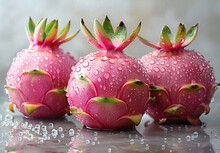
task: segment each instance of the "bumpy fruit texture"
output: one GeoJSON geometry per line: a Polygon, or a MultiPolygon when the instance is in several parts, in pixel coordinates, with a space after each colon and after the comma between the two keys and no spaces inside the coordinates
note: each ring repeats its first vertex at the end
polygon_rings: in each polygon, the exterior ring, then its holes
{"type": "Polygon", "coordinates": [[[35,27],[35,25],[31,18],[30,18],[26,28],[28,37],[30,42],[30,45],[28,49],[25,49],[18,53],[16,59],[15,57],[8,72],[6,80],[7,84],[5,88],[10,99],[9,109],[14,112],[14,107],[16,106],[20,112],[24,114],[24,116],[34,118],[54,117],[58,117],[64,115],[68,109],[68,104],[65,89],[67,85],[72,66],[76,64],[75,59],[67,53],[65,53],[58,47],[62,44],[72,39],[78,32],[71,36],[67,38],[66,37],[70,27],[70,21],[65,28],[58,33],[58,21],[54,20],[47,24],[46,25],[47,19],[42,19],[35,27]]]}
{"type": "Polygon", "coordinates": [[[114,33],[110,20],[106,17],[102,26],[96,19],[94,22],[94,31],[96,39],[91,33],[85,25],[82,19],[81,22],[81,29],[88,41],[95,46],[100,49],[98,52],[91,53],[84,57],[82,57],[73,69],[67,88],[67,96],[71,111],[83,124],[90,128],[107,129],[115,129],[128,128],[134,125],[138,125],[146,108],[146,104],[149,97],[149,88],[147,84],[147,76],[143,67],[139,60],[125,55],[122,50],[131,43],[136,37],[140,29],[140,23],[131,36],[127,38],[127,31],[123,22],[121,22],[114,33]]]}
{"type": "Polygon", "coordinates": [[[159,44],[154,44],[140,37],[139,38],[142,42],[148,46],[156,49],[156,50],[142,57],[141,60],[146,68],[149,75],[150,82],[151,98],[149,101],[146,112],[159,123],[172,122],[177,123],[184,122],[188,122],[192,124],[200,124],[201,122],[199,118],[202,113],[208,114],[210,110],[209,105],[215,91],[217,87],[215,80],[213,69],[200,53],[190,50],[183,49],[187,46],[195,39],[198,29],[198,25],[192,26],[187,33],[184,24],[180,24],[177,31],[176,35],[173,41],[171,43],[171,33],[170,29],[166,25],[162,30],[159,44]]]}

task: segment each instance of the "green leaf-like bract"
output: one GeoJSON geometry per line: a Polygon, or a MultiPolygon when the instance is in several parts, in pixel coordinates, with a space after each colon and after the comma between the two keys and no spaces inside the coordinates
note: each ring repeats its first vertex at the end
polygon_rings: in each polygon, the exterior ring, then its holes
{"type": "Polygon", "coordinates": [[[32,46],[36,46],[36,45],[40,46],[57,47],[62,44],[74,38],[79,32],[78,30],[75,34],[74,34],[66,38],[68,32],[70,28],[70,20],[68,23],[59,33],[57,36],[58,30],[58,22],[57,20],[53,20],[49,23],[47,25],[47,18],[43,18],[39,20],[39,21],[35,26],[35,24],[31,18],[30,17],[28,23],[26,27],[27,35],[32,46]]]}
{"type": "Polygon", "coordinates": [[[139,36],[138,36],[141,42],[146,45],[150,47],[155,48],[155,49],[164,51],[168,52],[180,49],[185,47],[192,43],[196,36],[198,31],[198,24],[195,25],[190,28],[186,34],[186,29],[184,25],[185,24],[180,23],[177,30],[177,31],[172,43],[171,38],[172,36],[170,28],[168,26],[164,26],[161,32],[160,38],[160,42],[159,45],[153,43],[139,36]]]}
{"type": "Polygon", "coordinates": [[[105,20],[102,26],[96,19],[94,22],[94,30],[95,38],[93,35],[85,25],[83,20],[81,18],[81,22],[80,26],[83,33],[87,39],[89,43],[100,49],[110,50],[121,51],[131,43],[137,36],[140,30],[141,24],[138,25],[138,26],[131,35],[131,36],[127,38],[127,30],[123,22],[120,22],[119,26],[116,29],[114,33],[114,31],[111,22],[107,16],[106,16],[105,20]]]}

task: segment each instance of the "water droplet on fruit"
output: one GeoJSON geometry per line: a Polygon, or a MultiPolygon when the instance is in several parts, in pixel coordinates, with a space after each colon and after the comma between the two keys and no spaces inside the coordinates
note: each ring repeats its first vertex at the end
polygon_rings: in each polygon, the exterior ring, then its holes
{"type": "Polygon", "coordinates": [[[153,65],[155,62],[156,61],[152,61],[149,63],[153,65]]]}
{"type": "Polygon", "coordinates": [[[109,63],[114,64],[115,62],[112,58],[111,60],[110,58],[109,63]]]}
{"type": "Polygon", "coordinates": [[[154,69],[155,72],[158,72],[159,70],[156,66],[154,69]]]}
{"type": "Polygon", "coordinates": [[[102,61],[106,61],[108,58],[109,57],[105,56],[101,58],[102,61]]]}
{"type": "Polygon", "coordinates": [[[127,62],[130,60],[126,58],[125,57],[124,61],[127,62]]]}
{"type": "Polygon", "coordinates": [[[165,70],[166,69],[162,67],[160,70],[162,71],[160,72],[164,72],[165,70]]]}
{"type": "Polygon", "coordinates": [[[79,72],[81,69],[81,67],[77,67],[76,70],[76,72],[79,72]]]}
{"type": "Polygon", "coordinates": [[[184,65],[187,69],[188,65],[188,64],[184,64],[184,65]]]}
{"type": "Polygon", "coordinates": [[[109,79],[110,74],[108,72],[104,74],[104,78],[107,79],[109,79]]]}
{"type": "Polygon", "coordinates": [[[84,66],[82,67],[88,67],[89,65],[89,63],[88,62],[84,62],[82,65],[84,66]]]}
{"type": "Polygon", "coordinates": [[[48,60],[50,58],[46,57],[45,56],[45,60],[48,60]]]}
{"type": "Polygon", "coordinates": [[[97,79],[99,83],[100,81],[101,83],[101,78],[100,77],[97,79]]]}
{"type": "Polygon", "coordinates": [[[122,71],[122,68],[120,67],[116,68],[120,71],[122,71]]]}
{"type": "Polygon", "coordinates": [[[201,65],[199,65],[199,69],[202,71],[203,70],[203,66],[201,65]]]}
{"type": "Polygon", "coordinates": [[[95,57],[93,56],[89,58],[91,62],[92,61],[95,60],[95,57]]]}
{"type": "Polygon", "coordinates": [[[120,64],[123,66],[126,64],[123,62],[120,64]]]}
{"type": "Polygon", "coordinates": [[[55,70],[57,71],[55,72],[60,73],[60,70],[58,69],[55,70]]]}
{"type": "Polygon", "coordinates": [[[80,58],[79,62],[81,63],[85,60],[83,58],[80,58]]]}
{"type": "Polygon", "coordinates": [[[172,62],[174,63],[175,66],[177,63],[177,61],[172,62]]]}
{"type": "Polygon", "coordinates": [[[99,74],[99,71],[97,69],[94,74],[97,75],[99,74]]]}

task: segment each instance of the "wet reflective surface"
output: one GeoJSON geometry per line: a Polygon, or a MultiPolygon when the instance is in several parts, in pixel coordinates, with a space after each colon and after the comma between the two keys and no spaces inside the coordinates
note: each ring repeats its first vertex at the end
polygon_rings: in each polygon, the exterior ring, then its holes
{"type": "Polygon", "coordinates": [[[211,105],[211,112],[207,116],[203,115],[201,118],[203,124],[198,126],[184,125],[159,125],[151,120],[148,116],[144,116],[140,125],[134,129],[115,131],[101,131],[88,129],[84,127],[76,120],[74,116],[66,116],[62,118],[54,120],[36,120],[23,118],[19,112],[12,113],[7,110],[8,103],[6,98],[1,98],[0,117],[0,152],[37,153],[39,152],[44,153],[89,153],[123,153],[160,152],[173,152],[188,153],[203,152],[205,153],[220,152],[220,102],[219,104],[220,96],[219,91],[217,91],[214,102],[211,105]]]}

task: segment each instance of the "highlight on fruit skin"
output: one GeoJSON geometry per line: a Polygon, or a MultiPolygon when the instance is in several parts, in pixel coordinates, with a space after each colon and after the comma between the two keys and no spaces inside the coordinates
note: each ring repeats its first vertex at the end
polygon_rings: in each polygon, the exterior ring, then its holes
{"type": "Polygon", "coordinates": [[[114,30],[108,17],[106,17],[104,23],[101,25],[96,19],[94,22],[94,37],[93,35],[86,26],[83,20],[81,20],[81,30],[90,44],[94,45],[99,51],[91,53],[81,58],[77,64],[73,68],[67,88],[67,95],[71,113],[76,115],[77,119],[89,128],[102,129],[116,129],[129,128],[139,124],[146,109],[146,104],[149,97],[149,89],[147,75],[141,62],[137,59],[127,56],[123,53],[123,49],[129,45],[137,36],[140,29],[141,24],[139,24],[132,34],[127,39],[127,30],[123,22],[121,22],[114,32],[114,30]]]}
{"type": "Polygon", "coordinates": [[[139,36],[140,41],[144,44],[156,50],[148,54],[144,55],[141,59],[149,75],[151,95],[151,97],[148,103],[147,109],[146,113],[150,115],[154,120],[160,123],[167,123],[171,122],[176,123],[181,123],[202,124],[199,118],[203,113],[208,114],[210,110],[209,105],[215,92],[217,88],[217,84],[215,80],[214,72],[208,61],[198,52],[191,50],[184,49],[185,47],[192,43],[196,36],[198,32],[198,24],[194,25],[187,32],[184,24],[180,23],[175,36],[172,41],[172,36],[171,31],[168,26],[164,26],[161,32],[160,41],[157,45],[139,36]]]}
{"type": "Polygon", "coordinates": [[[14,59],[7,74],[6,81],[5,89],[10,99],[9,110],[13,112],[15,107],[21,112],[24,116],[32,118],[53,118],[63,116],[66,112],[69,113],[69,108],[67,100],[66,93],[65,89],[67,85],[71,71],[71,67],[76,64],[76,60],[68,53],[64,53],[62,49],[58,46],[73,39],[77,35],[79,31],[71,36],[67,37],[68,32],[70,28],[70,22],[58,33],[58,20],[53,20],[47,24],[47,18],[41,19],[36,25],[30,17],[26,28],[28,39],[29,37],[30,45],[27,49],[24,49],[20,52],[17,55],[14,59]]]}

